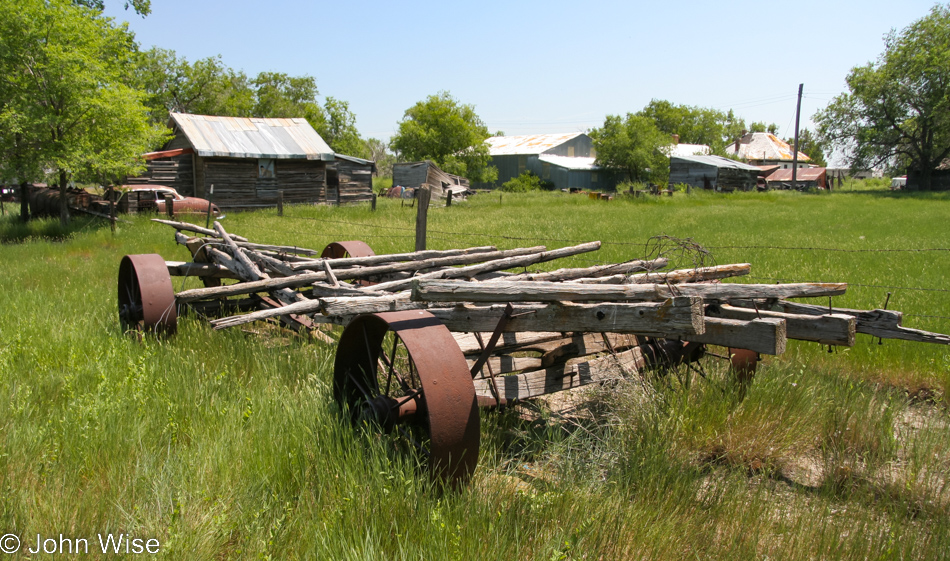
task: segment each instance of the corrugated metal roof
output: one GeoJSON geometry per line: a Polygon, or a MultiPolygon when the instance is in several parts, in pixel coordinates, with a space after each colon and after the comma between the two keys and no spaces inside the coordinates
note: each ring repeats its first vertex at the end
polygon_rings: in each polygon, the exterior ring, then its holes
{"type": "Polygon", "coordinates": [[[335,153],[304,118],[243,118],[171,113],[171,119],[187,138],[199,156],[206,157],[263,158],[286,159],[302,159],[332,161],[335,153]]]}
{"type": "Polygon", "coordinates": [[[587,170],[589,171],[602,169],[595,164],[596,157],[572,157],[553,155],[540,155],[538,161],[549,163],[566,169],[582,171],[587,170]]]}
{"type": "MultiPolygon", "coordinates": [[[[826,168],[798,168],[796,175],[796,179],[802,181],[818,181],[822,176],[826,174],[826,168]]],[[[778,169],[767,177],[767,181],[791,181],[792,177],[792,169],[778,169]]]]}
{"type": "Polygon", "coordinates": [[[528,155],[539,154],[584,134],[579,132],[573,133],[549,134],[511,136],[500,136],[488,138],[485,142],[489,144],[489,148],[491,156],[504,155],[528,155]]]}
{"type": "Polygon", "coordinates": [[[679,157],[683,156],[706,155],[711,154],[711,149],[708,145],[696,144],[676,143],[660,149],[669,157],[675,156],[679,157]]]}
{"type": "Polygon", "coordinates": [[[757,167],[720,156],[712,155],[706,156],[675,156],[671,157],[671,165],[674,160],[679,160],[698,163],[723,168],[729,168],[753,171],[759,172],[761,170],[757,167]]]}
{"type": "MultiPolygon", "coordinates": [[[[787,143],[770,133],[762,132],[745,134],[739,141],[738,156],[745,160],[793,160],[793,148],[787,143]]],[[[735,142],[726,147],[726,154],[736,154],[735,142]]],[[[798,152],[798,161],[809,161],[810,159],[806,154],[798,152]]]]}

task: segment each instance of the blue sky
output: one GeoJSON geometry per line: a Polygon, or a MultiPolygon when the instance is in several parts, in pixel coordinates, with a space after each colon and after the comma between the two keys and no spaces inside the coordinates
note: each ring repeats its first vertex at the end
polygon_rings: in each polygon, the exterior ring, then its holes
{"type": "Polygon", "coordinates": [[[802,126],[811,126],[810,117],[845,87],[844,78],[851,67],[876,59],[884,48],[883,37],[891,28],[900,29],[929,12],[934,2],[913,0],[895,1],[704,2],[510,1],[399,2],[274,0],[270,1],[152,0],[152,14],[144,18],[123,9],[121,0],[107,0],[107,14],[129,23],[143,47],[160,46],[192,60],[220,54],[225,64],[253,75],[263,70],[315,76],[320,94],[348,101],[362,136],[389,140],[408,106],[444,89],[463,103],[473,104],[490,131],[520,134],[582,131],[602,125],[605,115],[638,111],[652,99],[734,111],[747,122],[762,121],[778,123],[782,137],[793,135],[797,84],[804,83],[802,126]]]}

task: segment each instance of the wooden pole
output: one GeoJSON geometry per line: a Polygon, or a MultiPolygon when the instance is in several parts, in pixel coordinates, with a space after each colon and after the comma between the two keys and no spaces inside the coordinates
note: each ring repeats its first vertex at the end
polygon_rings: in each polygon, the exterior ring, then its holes
{"type": "Polygon", "coordinates": [[[452,191],[449,191],[447,195],[446,206],[449,207],[452,205],[453,193],[452,191]]]}
{"type": "Polygon", "coordinates": [[[109,193],[109,207],[110,225],[111,231],[114,236],[116,227],[116,205],[115,200],[117,193],[113,188],[109,193]]]}
{"type": "Polygon", "coordinates": [[[371,209],[372,211],[376,211],[377,201],[377,195],[378,194],[374,193],[372,194],[371,209]]]}
{"type": "MultiPolygon", "coordinates": [[[[211,183],[208,195],[208,207],[206,217],[206,224],[205,228],[207,229],[210,227],[211,207],[212,203],[211,202],[211,198],[213,194],[214,185],[211,183]]],[[[212,230],[211,234],[216,235],[212,230]]]]}
{"type": "Polygon", "coordinates": [[[431,190],[426,186],[424,186],[415,192],[418,200],[416,223],[416,232],[415,251],[424,251],[426,248],[426,232],[427,212],[429,205],[431,194],[431,190]]]}
{"type": "Polygon", "coordinates": [[[174,204],[172,196],[173,195],[167,194],[164,196],[165,202],[165,207],[168,217],[174,217],[174,204]]]}
{"type": "Polygon", "coordinates": [[[801,101],[803,88],[803,84],[799,84],[795,123],[794,144],[792,165],[793,167],[791,185],[791,189],[794,190],[797,188],[797,177],[798,155],[799,131],[800,117],[801,101]]]}
{"type": "Polygon", "coordinates": [[[283,217],[283,190],[277,190],[277,213],[279,217],[283,217]]]}

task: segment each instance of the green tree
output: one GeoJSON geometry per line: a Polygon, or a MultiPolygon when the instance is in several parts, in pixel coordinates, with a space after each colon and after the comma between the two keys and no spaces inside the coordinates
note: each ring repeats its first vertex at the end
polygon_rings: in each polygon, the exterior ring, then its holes
{"type": "Polygon", "coordinates": [[[255,105],[255,92],[245,74],[225,66],[219,56],[204,58],[191,63],[183,57],[178,58],[173,50],[153,48],[139,53],[135,69],[137,87],[146,93],[146,100],[153,122],[165,125],[168,121],[169,112],[230,116],[252,116],[255,105]]]}
{"type": "Polygon", "coordinates": [[[484,142],[490,135],[486,126],[475,112],[473,105],[461,104],[446,91],[442,91],[419,102],[407,109],[390,144],[401,159],[409,161],[431,160],[446,172],[466,177],[474,182],[490,183],[497,179],[497,168],[491,166],[488,145],[484,142]]]}
{"type": "Polygon", "coordinates": [[[885,38],[885,49],[876,62],[853,68],[846,78],[848,91],[834,98],[827,107],[815,114],[819,137],[844,154],[853,170],[884,165],[891,167],[903,166],[919,175],[919,188],[930,190],[932,173],[950,154],[950,5],[935,5],[928,15],[914,22],[899,32],[893,29],[885,38]]]}
{"type": "Polygon", "coordinates": [[[369,158],[375,162],[376,166],[376,174],[380,177],[391,177],[393,164],[396,161],[394,155],[389,152],[388,145],[385,141],[374,138],[370,138],[366,140],[367,149],[369,152],[369,158]]]}
{"type": "MultiPolygon", "coordinates": [[[[126,10],[128,10],[130,6],[139,14],[144,17],[151,13],[150,0],[127,0],[124,4],[126,10]]],[[[104,0],[73,0],[74,4],[95,10],[101,13],[104,9],[104,0]]]]}
{"type": "Polygon", "coordinates": [[[670,144],[669,136],[658,128],[653,119],[642,115],[628,113],[625,118],[617,115],[607,116],[602,128],[591,130],[590,135],[597,154],[596,159],[597,164],[604,167],[625,170],[630,179],[637,182],[650,181],[662,182],[669,174],[668,159],[661,150],[670,144]]]}
{"type": "MultiPolygon", "coordinates": [[[[7,0],[0,4],[0,79],[3,83],[3,98],[0,102],[0,129],[11,127],[12,131],[0,135],[3,174],[17,173],[20,181],[40,180],[39,169],[54,169],[63,202],[68,180],[100,181],[121,176],[141,168],[138,156],[152,147],[164,134],[163,129],[151,125],[140,93],[128,85],[136,46],[131,32],[95,11],[64,0],[7,0]]],[[[61,206],[61,220],[68,223],[68,210],[65,204],[61,206]]]]}
{"type": "Polygon", "coordinates": [[[767,132],[773,135],[777,135],[779,127],[776,123],[768,124],[764,122],[752,122],[749,126],[749,132],[767,132]]]}
{"type": "Polygon", "coordinates": [[[739,136],[745,127],[744,120],[735,116],[732,110],[725,112],[713,109],[673,104],[667,100],[653,100],[636,115],[651,119],[658,130],[669,135],[677,134],[682,143],[709,145],[713,153],[722,154],[725,148],[739,136]]]}
{"type": "Polygon", "coordinates": [[[318,131],[331,147],[338,153],[364,158],[370,158],[371,154],[366,142],[360,136],[355,123],[357,118],[349,109],[348,103],[328,96],[325,101],[323,109],[325,117],[324,131],[318,131]]]}
{"type": "MultiPolygon", "coordinates": [[[[799,131],[799,136],[798,151],[805,154],[810,158],[810,162],[820,167],[826,167],[827,164],[824,153],[825,145],[818,136],[806,128],[799,131]]],[[[794,147],[794,137],[785,140],[790,146],[794,147]]]]}

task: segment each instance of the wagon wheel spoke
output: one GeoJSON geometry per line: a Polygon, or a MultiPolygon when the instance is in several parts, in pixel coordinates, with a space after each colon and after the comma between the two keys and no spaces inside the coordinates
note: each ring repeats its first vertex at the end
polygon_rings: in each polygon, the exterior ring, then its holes
{"type": "Polygon", "coordinates": [[[415,455],[435,480],[452,485],[460,485],[471,476],[478,459],[479,427],[474,385],[465,359],[450,332],[430,313],[415,310],[410,312],[390,312],[362,315],[352,320],[341,335],[334,366],[334,396],[355,425],[378,429],[396,450],[415,455]]]}

